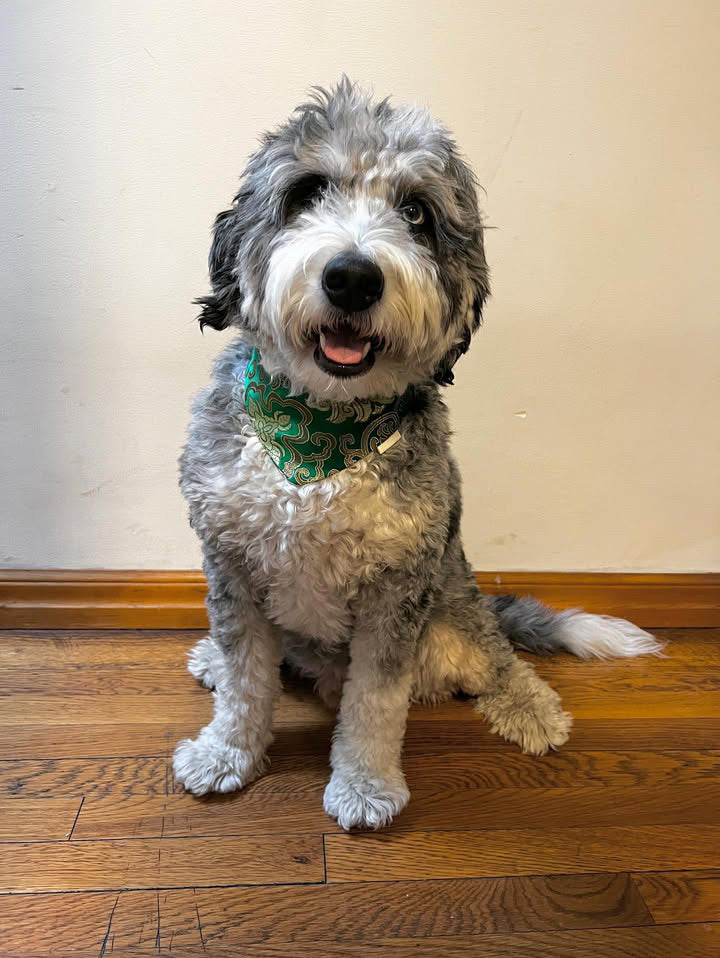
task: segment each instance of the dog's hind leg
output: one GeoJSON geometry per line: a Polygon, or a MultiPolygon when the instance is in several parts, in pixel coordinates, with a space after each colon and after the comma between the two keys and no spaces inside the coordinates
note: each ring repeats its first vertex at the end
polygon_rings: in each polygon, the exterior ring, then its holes
{"type": "Polygon", "coordinates": [[[476,697],[477,710],[487,718],[493,731],[530,753],[543,754],[567,741],[572,720],[570,714],[564,711],[558,694],[536,674],[532,666],[518,658],[507,640],[499,631],[491,631],[485,618],[486,612],[481,606],[475,610],[465,610],[461,623],[447,619],[434,621],[419,652],[412,695],[414,700],[433,703],[449,698],[456,691],[476,697]]]}
{"type": "Polygon", "coordinates": [[[518,744],[525,751],[541,755],[567,741],[572,719],[563,709],[559,695],[536,674],[532,666],[517,657],[509,640],[502,631],[487,599],[481,595],[458,544],[456,553],[447,556],[448,574],[429,629],[418,652],[413,697],[423,701],[439,701],[459,690],[477,698],[477,710],[489,720],[492,729],[503,737],[518,744]]]}
{"type": "Polygon", "coordinates": [[[188,663],[187,667],[190,674],[208,689],[214,689],[223,666],[223,654],[210,635],[199,641],[191,650],[188,655],[188,663]]]}

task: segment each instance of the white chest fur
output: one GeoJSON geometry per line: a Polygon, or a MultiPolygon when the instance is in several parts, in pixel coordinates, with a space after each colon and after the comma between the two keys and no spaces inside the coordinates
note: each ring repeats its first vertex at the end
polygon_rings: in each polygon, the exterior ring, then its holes
{"type": "Polygon", "coordinates": [[[419,504],[399,503],[394,484],[379,479],[367,460],[328,479],[302,486],[289,483],[273,463],[256,437],[249,438],[238,461],[214,480],[208,518],[222,541],[234,545],[244,555],[255,585],[266,593],[266,612],[278,625],[329,644],[342,638],[350,624],[350,602],[364,582],[372,579],[382,567],[395,566],[418,547],[424,519],[419,504]]]}

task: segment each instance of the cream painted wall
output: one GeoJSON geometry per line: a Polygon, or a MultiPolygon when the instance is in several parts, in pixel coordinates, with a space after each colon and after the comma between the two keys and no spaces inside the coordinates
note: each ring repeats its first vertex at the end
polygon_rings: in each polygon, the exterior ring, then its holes
{"type": "Polygon", "coordinates": [[[720,4],[715,0],[417,0],[367,0],[363,3],[262,0],[130,0],[98,2],[6,2],[2,6],[2,283],[0,564],[7,567],[195,567],[200,556],[176,487],[175,468],[191,395],[204,381],[224,336],[197,331],[191,299],[205,290],[209,224],[233,194],[240,169],[259,131],[284,117],[312,82],[332,83],[343,70],[382,93],[429,104],[455,130],[484,184],[494,296],[473,351],[458,367],[458,385],[448,392],[465,481],[465,536],[473,566],[486,569],[720,570],[720,328],[718,322],[720,242],[720,4]]]}

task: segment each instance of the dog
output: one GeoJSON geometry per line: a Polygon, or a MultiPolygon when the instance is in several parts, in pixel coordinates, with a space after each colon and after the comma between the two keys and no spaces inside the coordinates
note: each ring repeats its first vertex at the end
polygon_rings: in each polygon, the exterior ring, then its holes
{"type": "Polygon", "coordinates": [[[490,291],[475,179],[447,130],[424,110],[378,101],[345,78],[329,92],[318,88],[284,125],[266,136],[248,164],[232,206],[216,218],[209,262],[212,292],[201,299],[200,327],[236,328],[240,335],[218,358],[211,383],[194,402],[188,441],[180,459],[181,487],[203,549],[211,631],[191,653],[189,671],[215,692],[214,717],[195,739],[180,741],[174,756],[175,777],[192,794],[239,790],[264,772],[282,662],[313,679],[324,702],[339,711],[323,808],[344,828],[386,826],[410,800],[400,758],[409,702],[436,703],[461,692],[473,697],[495,733],[538,756],[564,744],[572,723],[558,696],[513,649],[542,653],[565,650],[582,657],[632,656],[660,651],[656,639],[625,621],[570,611],[555,613],[531,598],[480,595],[460,542],[461,482],[449,445],[450,427],[441,389],[453,382],[453,368],[477,329],[490,291]]]}

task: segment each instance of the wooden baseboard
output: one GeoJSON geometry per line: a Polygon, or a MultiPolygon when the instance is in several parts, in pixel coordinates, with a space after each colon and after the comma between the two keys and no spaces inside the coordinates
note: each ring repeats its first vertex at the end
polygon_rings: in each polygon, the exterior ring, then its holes
{"type": "MultiPolygon", "coordinates": [[[[126,571],[0,570],[0,629],[183,629],[204,628],[208,625],[204,606],[205,580],[200,571],[126,571]]],[[[605,573],[477,572],[476,577],[482,590],[492,594],[503,592],[534,596],[556,608],[580,607],[590,612],[622,616],[645,628],[678,627],[720,627],[720,573],[693,574],[643,574],[605,573]]]]}

